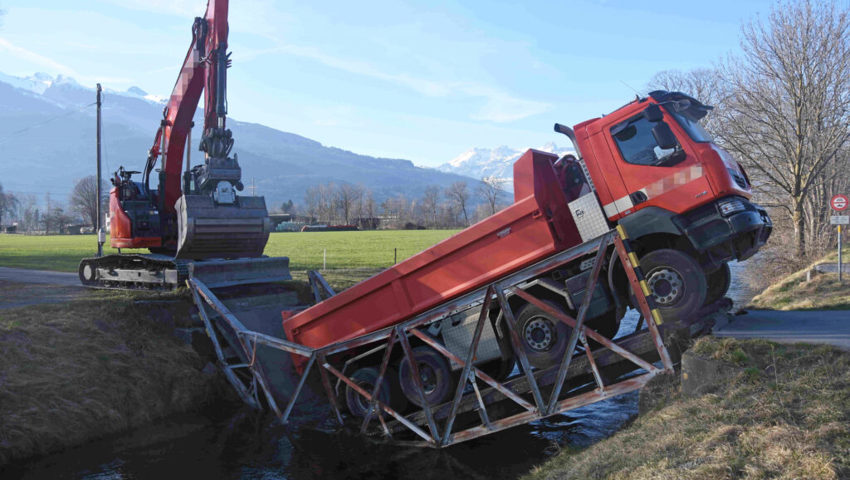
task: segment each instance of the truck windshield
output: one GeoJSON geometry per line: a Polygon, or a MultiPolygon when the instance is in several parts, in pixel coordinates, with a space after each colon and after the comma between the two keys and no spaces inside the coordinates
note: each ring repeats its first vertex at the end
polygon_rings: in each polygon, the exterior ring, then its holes
{"type": "Polygon", "coordinates": [[[705,113],[697,117],[694,113],[689,111],[690,109],[683,110],[678,112],[671,108],[668,110],[690,137],[693,140],[697,142],[713,142],[713,137],[704,128],[699,122],[699,118],[705,117],[705,113]]]}

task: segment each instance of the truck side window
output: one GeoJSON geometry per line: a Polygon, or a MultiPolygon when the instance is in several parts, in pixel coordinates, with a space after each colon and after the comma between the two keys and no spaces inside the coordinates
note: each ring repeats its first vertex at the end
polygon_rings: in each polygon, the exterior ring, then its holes
{"type": "Polygon", "coordinates": [[[642,117],[618,124],[611,128],[611,133],[615,140],[625,161],[629,163],[640,165],[658,165],[660,160],[670,154],[674,150],[662,150],[658,145],[652,133],[652,128],[654,124],[642,117]]]}

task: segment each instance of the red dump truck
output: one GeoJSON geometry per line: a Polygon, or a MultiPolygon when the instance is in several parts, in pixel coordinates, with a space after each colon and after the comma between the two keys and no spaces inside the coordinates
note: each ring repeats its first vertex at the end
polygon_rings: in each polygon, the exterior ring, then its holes
{"type": "MultiPolygon", "coordinates": [[[[751,184],[743,167],[715,143],[699,122],[711,108],[680,92],[657,91],[631,102],[608,115],[580,123],[572,129],[556,124],[554,129],[572,139],[576,155],[558,156],[530,149],[514,165],[514,204],[407,260],[305,310],[284,319],[283,326],[288,340],[314,348],[357,337],[401,322],[563,250],[597,238],[618,224],[628,232],[652,296],[664,320],[687,317],[725,296],[731,278],[727,262],[749,258],[767,241],[773,227],[766,211],[750,201],[751,184]]],[[[520,341],[533,369],[547,368],[564,355],[570,328],[516,295],[509,299],[520,341]]],[[[600,281],[591,295],[585,324],[608,337],[615,335],[626,309],[634,302],[625,272],[616,254],[608,252],[600,281]]],[[[584,296],[593,256],[554,268],[528,282],[526,290],[573,317],[584,296]]],[[[497,376],[508,374],[514,367],[514,355],[497,307],[493,307],[474,360],[497,376]]],[[[428,404],[444,403],[453,383],[452,372],[458,368],[426,345],[411,338],[428,404]]],[[[451,314],[429,326],[427,334],[440,339],[449,350],[463,352],[470,343],[479,311],[475,308],[451,314]]],[[[407,361],[398,353],[380,391],[386,404],[408,400],[418,404],[420,398],[407,361]]],[[[353,378],[364,385],[375,385],[382,356],[364,349],[352,353],[353,378]]],[[[344,394],[349,411],[363,416],[368,408],[354,391],[344,394]]],[[[295,357],[296,365],[303,367],[303,357],[295,357]]]]}

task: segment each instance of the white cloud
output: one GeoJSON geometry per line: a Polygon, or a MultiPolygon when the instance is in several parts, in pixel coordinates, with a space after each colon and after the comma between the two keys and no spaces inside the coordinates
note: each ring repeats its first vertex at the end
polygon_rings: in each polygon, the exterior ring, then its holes
{"type": "Polygon", "coordinates": [[[469,117],[473,119],[501,123],[515,121],[550,110],[551,105],[543,102],[518,98],[498,88],[473,82],[460,82],[454,81],[444,82],[403,74],[395,74],[387,73],[368,63],[336,57],[325,53],[316,48],[287,44],[262,52],[251,52],[255,55],[271,52],[278,52],[310,59],[329,67],[350,73],[369,77],[403,86],[428,97],[448,97],[454,95],[484,99],[484,105],[469,117]]]}
{"type": "Polygon", "coordinates": [[[30,62],[41,67],[49,70],[53,73],[59,73],[68,76],[77,76],[76,72],[71,68],[59,62],[22,47],[13,44],[0,36],[0,49],[7,52],[16,57],[30,62]]]}

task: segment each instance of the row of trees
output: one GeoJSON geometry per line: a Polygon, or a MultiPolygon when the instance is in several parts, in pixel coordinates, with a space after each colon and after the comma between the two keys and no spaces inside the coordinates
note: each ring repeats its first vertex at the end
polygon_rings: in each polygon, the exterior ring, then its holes
{"type": "Polygon", "coordinates": [[[746,168],[757,193],[757,200],[770,208],[776,224],[774,245],[782,245],[779,259],[787,257],[788,244],[798,264],[823,253],[827,243],[836,239],[830,233],[828,200],[834,193],[850,193],[850,25],[850,12],[846,4],[804,1],[778,4],[767,18],[747,23],[743,28],[740,55],[732,56],[713,67],[686,72],[661,72],[652,79],[649,87],[684,91],[716,107],[705,119],[705,124],[718,143],[731,152],[746,168]]]}
{"type": "MultiPolygon", "coordinates": [[[[69,198],[67,206],[53,198],[49,192],[45,195],[44,201],[40,206],[34,195],[17,195],[5,191],[0,183],[0,225],[6,225],[17,224],[18,230],[24,232],[42,231],[48,234],[61,232],[62,228],[70,224],[79,223],[95,225],[97,217],[97,204],[96,179],[94,175],[78,180],[69,198]]],[[[108,189],[104,183],[102,187],[102,204],[105,208],[105,200],[108,189]]]]}
{"type": "Polygon", "coordinates": [[[434,185],[427,187],[419,198],[399,194],[377,204],[371,190],[361,185],[327,183],[308,188],[304,198],[304,206],[296,206],[290,199],[280,207],[286,213],[298,213],[313,218],[319,223],[336,224],[357,224],[362,228],[374,228],[376,219],[380,219],[381,226],[388,228],[409,228],[413,226],[432,228],[452,228],[468,226],[472,222],[493,214],[505,205],[507,195],[501,187],[502,183],[498,178],[484,178],[474,190],[464,181],[457,181],[445,188],[434,185]]]}

